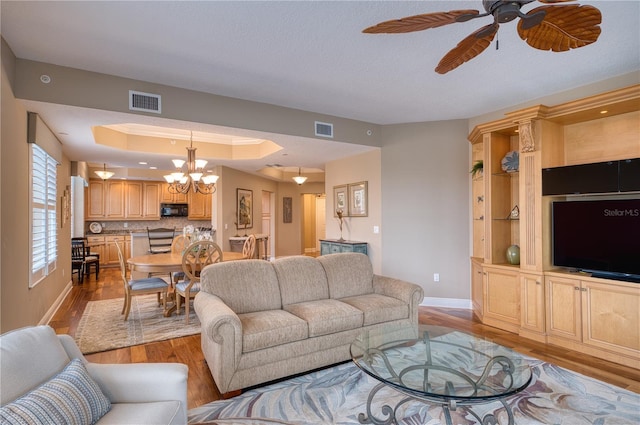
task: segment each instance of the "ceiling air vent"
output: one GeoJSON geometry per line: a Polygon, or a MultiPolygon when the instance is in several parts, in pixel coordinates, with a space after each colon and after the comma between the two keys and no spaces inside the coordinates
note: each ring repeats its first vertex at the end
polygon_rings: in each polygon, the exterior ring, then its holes
{"type": "Polygon", "coordinates": [[[129,109],[133,111],[138,111],[156,113],[161,114],[161,96],[159,95],[129,90],[129,109]]]}
{"type": "Polygon", "coordinates": [[[329,123],[320,122],[316,121],[315,124],[315,134],[316,136],[333,138],[333,124],[329,123]]]}

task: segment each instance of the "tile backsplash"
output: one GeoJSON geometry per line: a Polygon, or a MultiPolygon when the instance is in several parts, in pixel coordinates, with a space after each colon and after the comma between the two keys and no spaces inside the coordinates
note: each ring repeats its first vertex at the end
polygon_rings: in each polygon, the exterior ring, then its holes
{"type": "MultiPolygon", "coordinates": [[[[182,230],[183,226],[191,225],[195,227],[212,227],[212,223],[207,220],[189,220],[185,217],[166,217],[159,220],[139,221],[98,221],[102,226],[102,232],[105,233],[124,232],[135,231],[146,231],[147,227],[152,228],[171,228],[173,227],[177,230],[182,230]],[[124,226],[126,222],[127,227],[124,226]]],[[[89,235],[93,234],[89,229],[89,225],[94,221],[87,221],[85,224],[85,235],[89,235]]]]}

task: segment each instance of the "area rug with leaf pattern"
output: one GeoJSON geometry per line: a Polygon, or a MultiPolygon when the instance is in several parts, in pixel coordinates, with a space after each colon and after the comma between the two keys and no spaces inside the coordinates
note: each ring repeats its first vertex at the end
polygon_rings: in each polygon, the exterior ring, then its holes
{"type": "MultiPolygon", "coordinates": [[[[341,424],[359,424],[359,414],[365,413],[369,393],[379,382],[360,370],[352,363],[344,363],[339,365],[248,391],[231,399],[212,402],[189,411],[189,424],[201,423],[225,425],[292,424],[300,425],[341,424]]],[[[640,425],[640,395],[574,372],[544,361],[528,357],[533,377],[531,383],[525,390],[504,400],[513,414],[513,423],[520,425],[544,424],[581,425],[640,425]]],[[[474,405],[468,410],[460,406],[451,412],[452,423],[461,425],[484,424],[509,424],[509,413],[500,401],[474,405]]],[[[439,404],[414,400],[399,405],[396,416],[400,425],[437,425],[446,423],[445,413],[439,404]]],[[[396,407],[405,396],[390,388],[385,388],[374,398],[370,414],[380,423],[392,424],[391,418],[383,413],[383,405],[396,407]]],[[[466,338],[465,334],[455,332],[444,337],[453,339],[466,338]]]]}
{"type": "Polygon", "coordinates": [[[200,333],[200,323],[193,309],[191,309],[189,325],[185,323],[184,308],[181,315],[173,314],[169,317],[164,317],[162,306],[158,305],[157,296],[153,294],[133,297],[132,304],[128,320],[124,322],[124,316],[121,312],[123,307],[123,298],[95,301],[89,301],[84,311],[75,334],[75,340],[83,353],[87,354],[175,338],[200,333]]]}

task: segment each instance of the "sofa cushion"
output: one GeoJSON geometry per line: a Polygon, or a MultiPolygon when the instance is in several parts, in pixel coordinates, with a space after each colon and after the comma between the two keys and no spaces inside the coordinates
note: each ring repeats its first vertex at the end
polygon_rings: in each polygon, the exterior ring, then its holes
{"type": "Polygon", "coordinates": [[[295,256],[276,259],[273,263],[274,269],[278,278],[283,306],[308,301],[329,298],[329,292],[326,275],[323,267],[315,258],[304,256],[295,256]]]}
{"type": "Polygon", "coordinates": [[[308,327],[306,322],[292,314],[282,310],[272,310],[266,311],[238,314],[242,326],[243,352],[249,352],[292,342],[308,338],[308,327]]]}
{"type": "Polygon", "coordinates": [[[167,425],[184,423],[180,413],[181,409],[181,402],[172,400],[170,401],[147,402],[131,403],[113,403],[110,411],[99,420],[99,425],[137,425],[142,424],[167,425]]]}
{"type": "Polygon", "coordinates": [[[378,294],[366,294],[366,295],[344,298],[339,300],[356,308],[364,313],[364,326],[370,325],[402,319],[407,319],[409,316],[409,309],[406,303],[394,298],[378,294]]]}
{"type": "Polygon", "coordinates": [[[110,410],[111,404],[98,385],[89,375],[81,359],[74,359],[56,376],[39,387],[14,401],[0,408],[0,422],[4,424],[55,424],[94,424],[110,410]]]}
{"type": "Polygon", "coordinates": [[[222,262],[209,265],[202,270],[201,277],[201,290],[217,296],[237,314],[242,314],[254,312],[273,310],[279,310],[282,306],[277,276],[271,263],[263,260],[253,259],[246,260],[222,262]]]}
{"type": "Polygon", "coordinates": [[[370,260],[367,255],[360,253],[337,253],[321,256],[317,258],[325,270],[329,288],[329,294],[330,298],[337,299],[366,294],[373,293],[373,271],[370,260]]]}
{"type": "Polygon", "coordinates": [[[321,300],[311,301],[285,306],[285,310],[304,320],[308,325],[310,338],[362,327],[363,321],[363,312],[349,305],[336,300],[329,299],[321,300]]]}
{"type": "Polygon", "coordinates": [[[44,383],[57,374],[69,363],[70,359],[54,330],[48,326],[36,326],[7,332],[0,337],[0,403],[3,405],[13,400],[44,383]]]}

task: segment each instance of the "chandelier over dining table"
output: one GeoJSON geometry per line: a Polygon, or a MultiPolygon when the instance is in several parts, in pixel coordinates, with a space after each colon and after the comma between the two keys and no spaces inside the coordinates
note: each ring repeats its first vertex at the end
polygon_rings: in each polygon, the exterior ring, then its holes
{"type": "Polygon", "coordinates": [[[193,147],[193,132],[190,133],[190,146],[186,148],[188,152],[187,160],[177,159],[172,160],[176,170],[170,174],[163,176],[169,185],[167,190],[171,193],[188,193],[190,189],[194,192],[199,192],[205,194],[210,194],[216,191],[216,183],[219,177],[215,174],[205,173],[204,169],[208,161],[201,159],[196,159],[196,150],[198,149],[193,147]],[[185,174],[182,169],[186,162],[187,169],[185,174]]]}

